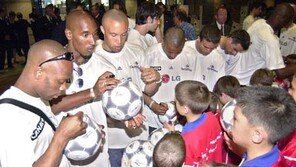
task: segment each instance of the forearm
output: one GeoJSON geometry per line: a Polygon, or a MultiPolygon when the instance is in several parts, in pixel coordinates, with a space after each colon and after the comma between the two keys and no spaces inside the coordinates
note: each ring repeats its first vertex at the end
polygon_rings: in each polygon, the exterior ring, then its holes
{"type": "Polygon", "coordinates": [[[75,93],[71,95],[61,96],[57,98],[50,101],[51,107],[53,113],[56,114],[60,113],[62,111],[66,111],[70,110],[87,102],[93,100],[93,96],[91,96],[91,94],[90,89],[88,89],[77,93],[75,93]]]}
{"type": "Polygon", "coordinates": [[[63,151],[67,143],[68,142],[61,139],[56,138],[58,137],[53,137],[52,141],[50,144],[48,148],[42,156],[36,161],[34,163],[32,166],[35,167],[58,167],[61,161],[63,153],[63,151]]]}
{"type": "Polygon", "coordinates": [[[161,84],[162,83],[158,83],[154,82],[155,83],[146,84],[145,88],[144,89],[144,93],[148,96],[152,96],[158,91],[159,87],[161,84]]]}
{"type": "Polygon", "coordinates": [[[285,68],[279,69],[274,70],[278,78],[283,79],[287,78],[291,76],[295,73],[296,73],[296,65],[292,64],[294,65],[290,64],[292,65],[287,65],[285,68]]]}

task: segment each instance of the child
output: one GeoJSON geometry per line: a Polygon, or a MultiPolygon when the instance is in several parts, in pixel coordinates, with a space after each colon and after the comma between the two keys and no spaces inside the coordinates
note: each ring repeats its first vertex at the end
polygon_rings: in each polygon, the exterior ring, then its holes
{"type": "Polygon", "coordinates": [[[179,114],[185,116],[187,121],[182,131],[182,135],[185,141],[186,149],[186,154],[185,165],[194,165],[199,166],[204,162],[213,161],[218,162],[222,162],[222,142],[223,144],[221,128],[218,120],[212,112],[205,112],[209,106],[210,102],[210,93],[206,86],[202,83],[197,81],[191,81],[187,80],[181,82],[176,85],[175,92],[176,108],[179,114]]]}
{"type": "MultiPolygon", "coordinates": [[[[278,164],[279,167],[284,166],[296,166],[296,158],[295,160],[296,154],[296,130],[294,127],[294,130],[292,134],[291,134],[287,137],[283,139],[279,142],[279,146],[281,153],[281,157],[278,164]]],[[[291,84],[291,88],[289,89],[289,93],[293,98],[296,103],[296,72],[293,76],[293,78],[291,84]]]]}
{"type": "Polygon", "coordinates": [[[246,153],[243,155],[243,159],[240,166],[250,166],[271,167],[276,163],[280,156],[280,152],[276,143],[279,140],[292,132],[296,125],[296,106],[295,102],[291,96],[289,96],[287,92],[278,88],[259,86],[261,87],[250,87],[240,88],[237,92],[237,105],[234,112],[233,125],[231,132],[233,141],[240,146],[246,149],[246,153]]]}
{"type": "Polygon", "coordinates": [[[250,85],[255,86],[272,86],[273,84],[274,78],[275,76],[273,71],[266,68],[262,68],[264,69],[259,69],[255,71],[252,75],[250,79],[250,85]]]}
{"type": "Polygon", "coordinates": [[[236,88],[237,90],[240,86],[240,84],[238,80],[238,79],[233,76],[229,75],[226,76],[222,76],[224,77],[219,78],[214,87],[213,91],[219,98],[219,99],[223,106],[224,105],[228,102],[233,100],[233,97],[234,99],[236,88]]]}
{"type": "Polygon", "coordinates": [[[164,136],[156,145],[153,152],[153,166],[156,167],[182,167],[183,164],[185,159],[185,152],[186,154],[185,147],[185,143],[182,137],[179,133],[175,131],[172,131],[168,133],[164,135],[164,136]]]}

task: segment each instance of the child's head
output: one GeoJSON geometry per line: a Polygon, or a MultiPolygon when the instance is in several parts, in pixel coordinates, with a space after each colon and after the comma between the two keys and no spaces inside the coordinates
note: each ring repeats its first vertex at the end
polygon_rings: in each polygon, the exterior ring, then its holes
{"type": "Polygon", "coordinates": [[[291,87],[289,89],[289,93],[294,99],[296,102],[296,72],[293,76],[291,83],[291,87]]]}
{"type": "Polygon", "coordinates": [[[170,132],[165,135],[164,136],[156,145],[153,152],[153,166],[156,167],[181,167],[185,160],[185,156],[186,150],[185,143],[181,135],[177,132],[170,132]]]}
{"type": "Polygon", "coordinates": [[[229,75],[225,76],[224,76],[220,78],[219,78],[214,87],[213,92],[218,95],[220,101],[223,105],[230,101],[235,97],[235,93],[236,91],[240,86],[240,84],[237,78],[233,76],[229,75]]]}
{"type": "Polygon", "coordinates": [[[272,86],[275,75],[274,75],[273,71],[265,68],[263,69],[259,69],[255,71],[252,75],[250,79],[250,85],[257,86],[272,86]]]}
{"type": "Polygon", "coordinates": [[[182,108],[185,107],[189,109],[190,109],[193,114],[200,114],[206,110],[209,106],[210,102],[210,93],[207,87],[202,83],[197,81],[187,80],[178,83],[175,88],[175,92],[176,106],[177,110],[181,115],[185,115],[188,111],[184,112],[182,108]]]}
{"type": "Polygon", "coordinates": [[[252,144],[258,145],[263,143],[267,143],[269,145],[273,145],[280,139],[292,132],[295,127],[296,123],[296,106],[295,102],[292,97],[287,94],[287,92],[279,88],[269,87],[264,87],[260,86],[258,87],[245,87],[238,90],[236,99],[237,103],[237,107],[235,108],[232,131],[233,141],[242,147],[247,148],[252,144]]]}
{"type": "Polygon", "coordinates": [[[210,98],[211,96],[210,100],[210,104],[208,110],[209,111],[214,112],[212,113],[216,113],[219,108],[220,110],[221,104],[221,102],[220,104],[219,98],[215,93],[211,92],[210,93],[210,98]]]}

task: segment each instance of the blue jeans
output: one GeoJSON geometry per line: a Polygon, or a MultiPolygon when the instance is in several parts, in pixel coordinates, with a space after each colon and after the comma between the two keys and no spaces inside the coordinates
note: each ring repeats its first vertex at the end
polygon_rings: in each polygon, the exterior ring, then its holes
{"type": "Polygon", "coordinates": [[[121,160],[124,152],[124,148],[120,149],[111,149],[109,148],[108,150],[109,158],[111,165],[111,167],[121,167],[121,160]]]}

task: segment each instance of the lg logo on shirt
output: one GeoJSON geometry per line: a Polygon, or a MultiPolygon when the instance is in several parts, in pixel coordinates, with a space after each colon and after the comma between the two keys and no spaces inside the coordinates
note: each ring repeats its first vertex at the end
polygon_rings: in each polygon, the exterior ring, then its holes
{"type": "Polygon", "coordinates": [[[162,83],[168,83],[170,81],[174,81],[172,82],[177,81],[179,81],[177,82],[181,81],[181,76],[169,76],[168,74],[164,74],[163,76],[162,74],[162,83]]]}

